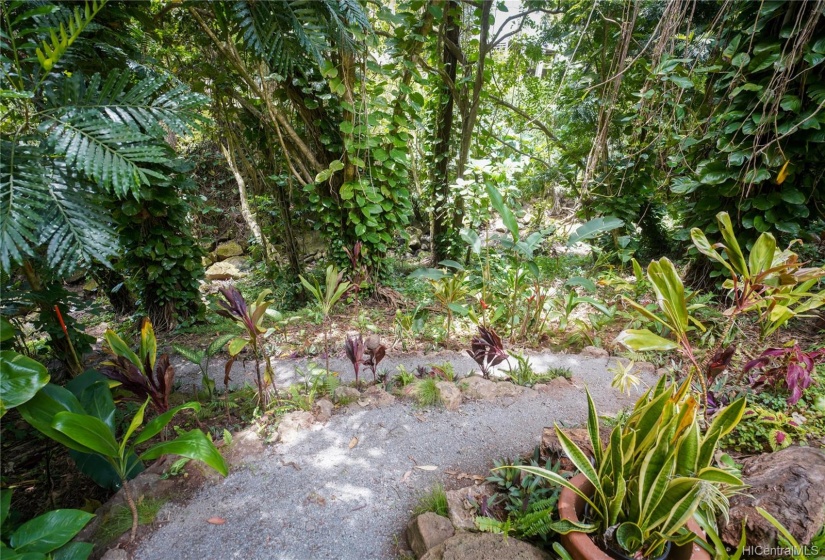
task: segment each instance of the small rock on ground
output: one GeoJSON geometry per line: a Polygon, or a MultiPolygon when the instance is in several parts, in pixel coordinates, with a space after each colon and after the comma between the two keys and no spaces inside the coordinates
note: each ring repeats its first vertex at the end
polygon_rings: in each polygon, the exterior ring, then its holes
{"type": "Polygon", "coordinates": [[[333,399],[335,403],[344,404],[358,400],[361,396],[361,392],[352,387],[342,386],[336,388],[333,394],[333,399]]]}
{"type": "Polygon", "coordinates": [[[593,346],[586,346],[581,350],[580,355],[584,357],[595,358],[609,358],[609,353],[607,350],[593,346]]]}
{"type": "Polygon", "coordinates": [[[373,385],[366,389],[361,398],[361,401],[366,401],[366,405],[371,405],[377,407],[382,407],[389,406],[395,403],[396,397],[390,394],[380,387],[376,385],[373,385]]]}
{"type": "Polygon", "coordinates": [[[453,382],[441,381],[435,384],[439,391],[442,403],[447,410],[454,411],[459,410],[462,398],[461,392],[453,382]]]}
{"type": "Polygon", "coordinates": [[[278,429],[279,441],[283,443],[291,443],[295,441],[300,432],[310,429],[314,421],[314,417],[310,412],[304,411],[295,411],[284,415],[279,424],[278,429]]]}
{"type": "Polygon", "coordinates": [[[316,401],[315,406],[315,418],[316,422],[321,423],[325,423],[331,418],[334,406],[333,404],[329,399],[323,398],[316,401]]]}
{"type": "Polygon", "coordinates": [[[495,492],[495,488],[491,483],[486,483],[481,485],[467,487],[446,492],[449,516],[449,519],[457,531],[471,531],[475,529],[476,506],[479,504],[482,497],[491,497],[495,492]]]}
{"type": "Polygon", "coordinates": [[[107,551],[101,558],[101,560],[129,560],[129,557],[127,551],[118,548],[114,548],[107,551]]]}
{"type": "Polygon", "coordinates": [[[459,533],[431,550],[420,559],[423,560],[549,560],[550,556],[534,546],[511,537],[506,537],[502,535],[486,533],[459,533]]]}
{"type": "Polygon", "coordinates": [[[427,512],[412,519],[408,525],[406,533],[407,542],[417,558],[421,558],[428,551],[432,548],[439,545],[454,535],[455,531],[453,525],[448,519],[433,512],[427,512]]]}

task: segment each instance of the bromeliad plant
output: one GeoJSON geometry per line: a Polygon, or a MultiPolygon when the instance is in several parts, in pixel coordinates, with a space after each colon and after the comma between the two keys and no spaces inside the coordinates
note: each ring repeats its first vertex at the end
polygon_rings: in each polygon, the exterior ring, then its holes
{"type": "Polygon", "coordinates": [[[251,350],[256,366],[256,380],[259,404],[265,408],[268,402],[268,387],[272,384],[277,400],[278,396],[277,389],[274,385],[274,375],[265,346],[265,339],[274,332],[274,329],[263,329],[262,324],[270,302],[264,300],[272,291],[264,289],[258,296],[254,303],[248,305],[242,295],[237,288],[230,286],[219,290],[226,300],[217,302],[224,309],[216,311],[219,315],[232,319],[245,330],[245,335],[236,337],[229,341],[230,360],[226,362],[224,384],[228,387],[230,370],[240,352],[247,347],[251,350]],[[264,373],[261,377],[261,364],[262,360],[264,364],[264,373]]]}
{"type": "Polygon", "coordinates": [[[561,533],[576,531],[591,533],[598,544],[634,556],[657,557],[662,553],[668,541],[683,545],[694,538],[685,525],[698,510],[714,516],[728,512],[728,494],[743,485],[738,477],[712,465],[718,440],[736,427],[745,409],[745,399],[738,400],[717,414],[703,435],[699,427],[698,404],[690,392],[690,376],[679,386],[667,383],[664,377],[638,400],[626,422],[613,428],[607,446],[603,448],[595,405],[588,391],[588,432],[594,455],[592,463],[584,451],[556,426],[556,433],[566,455],[594,488],[592,494],[586,493],[558,473],[537,467],[522,466],[510,467],[543,477],[572,491],[585,500],[590,508],[589,519],[579,522],[564,519],[552,525],[552,529],[561,533]]]}
{"type": "Polygon", "coordinates": [[[505,351],[501,339],[493,329],[489,329],[483,326],[478,326],[479,333],[471,341],[471,350],[466,351],[476,362],[479,366],[485,379],[489,378],[491,368],[501,363],[509,357],[505,351]]]}
{"type": "Polygon", "coordinates": [[[122,388],[134,394],[141,403],[149,398],[159,414],[169,410],[169,396],[173,390],[174,370],[167,354],[157,355],[157,342],[152,324],[148,319],[144,319],[141,330],[140,342],[137,354],[111,328],[103,335],[113,359],[103,363],[99,371],[107,377],[120,383],[122,388]]]}

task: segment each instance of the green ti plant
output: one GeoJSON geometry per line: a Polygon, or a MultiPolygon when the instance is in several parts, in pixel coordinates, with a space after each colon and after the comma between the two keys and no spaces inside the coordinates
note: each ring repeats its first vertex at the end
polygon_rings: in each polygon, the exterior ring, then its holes
{"type": "Polygon", "coordinates": [[[208,373],[210,360],[220,352],[228,342],[235,338],[235,334],[226,334],[217,338],[204,348],[200,349],[194,349],[181,345],[175,344],[171,345],[178,354],[190,362],[198,366],[202,376],[201,385],[209,400],[213,399],[215,395],[215,383],[208,373]]]}
{"type": "Polygon", "coordinates": [[[573,531],[591,533],[604,549],[612,548],[629,556],[658,557],[669,541],[681,546],[696,537],[685,526],[698,511],[708,515],[726,514],[729,506],[728,496],[743,487],[740,478],[712,464],[719,439],[735,428],[745,409],[746,399],[739,399],[716,415],[704,434],[700,433],[699,405],[691,394],[689,377],[679,386],[667,382],[663,376],[657,385],[646,392],[638,401],[624,424],[613,427],[607,446],[602,446],[598,415],[589,391],[587,428],[594,461],[557,426],[555,430],[565,454],[595,489],[589,496],[565,478],[550,470],[526,466],[512,467],[547,479],[572,491],[582,498],[590,506],[590,520],[575,523],[567,519],[550,525],[555,532],[565,533],[573,531]]]}
{"type": "Polygon", "coordinates": [[[222,308],[216,312],[220,315],[232,319],[245,330],[245,335],[233,338],[228,344],[230,359],[226,362],[224,384],[228,387],[230,370],[240,352],[248,347],[252,353],[256,367],[256,381],[259,405],[264,409],[268,403],[268,387],[272,385],[277,400],[278,396],[274,381],[274,374],[265,345],[265,339],[274,332],[274,329],[266,329],[262,327],[264,317],[271,302],[264,300],[272,291],[263,289],[253,304],[247,304],[241,293],[234,287],[220,288],[220,290],[226,301],[217,301],[222,308]],[[261,362],[264,362],[264,374],[261,376],[261,362]]]}
{"type": "Polygon", "coordinates": [[[454,313],[466,314],[467,309],[463,302],[469,293],[468,287],[466,283],[467,277],[466,271],[462,270],[457,270],[452,274],[446,275],[437,280],[431,280],[434,296],[447,314],[446,339],[449,339],[451,335],[451,330],[454,318],[454,313]]]}
{"type": "Polygon", "coordinates": [[[339,272],[335,266],[331,265],[327,267],[325,275],[325,285],[322,287],[315,279],[311,284],[304,276],[299,276],[300,281],[306,290],[311,294],[315,301],[316,306],[322,317],[323,324],[324,340],[325,361],[326,369],[329,370],[329,349],[328,345],[329,329],[329,318],[333,308],[349,289],[351,285],[350,282],[343,281],[343,271],[339,272]]]}
{"type": "MultiPolygon", "coordinates": [[[[86,542],[70,542],[91,520],[95,516],[82,510],[68,509],[58,509],[39,516],[25,523],[10,534],[4,534],[0,546],[0,556],[10,559],[43,560],[50,558],[64,558],[76,560],[86,560],[92,552],[94,545],[86,542]]],[[[0,492],[0,526],[4,525],[10,513],[12,490],[3,488],[0,492]]]]}
{"type": "Polygon", "coordinates": [[[142,402],[148,398],[158,413],[165,413],[169,408],[169,397],[173,389],[174,371],[167,354],[157,355],[157,342],[152,324],[148,319],[144,319],[141,330],[139,347],[136,354],[113,330],[108,329],[103,336],[113,357],[101,365],[100,372],[107,377],[119,383],[122,388],[134,394],[138,401],[142,402]]]}
{"type": "Polygon", "coordinates": [[[623,297],[627,303],[646,318],[661,325],[670,332],[675,341],[658,335],[646,328],[640,329],[627,329],[621,332],[616,341],[635,352],[664,351],[679,349],[692,366],[690,376],[697,375],[701,387],[703,404],[707,405],[707,380],[704,369],[700,364],[688,334],[697,328],[704,332],[706,327],[690,313],[697,309],[697,304],[688,304],[683,283],[671,261],[664,257],[658,261],[651,261],[648,267],[647,274],[663,317],[654,313],[628,298],[623,297]]]}
{"type": "Polygon", "coordinates": [[[131,420],[128,427],[118,440],[115,419],[116,411],[114,401],[106,381],[91,370],[75,380],[80,386],[73,387],[80,396],[66,388],[50,384],[39,391],[36,396],[19,407],[22,417],[33,427],[49,438],[69,448],[78,466],[100,483],[111,475],[122,488],[133,516],[132,540],[137,528],[137,511],[128,481],[142,471],[142,461],[154,460],[169,453],[202,461],[225,476],[227,468],[223,458],[208,437],[198,429],[185,432],[173,440],[165,441],[146,447],[147,443],[167,426],[176,414],[185,409],[200,411],[199,403],[191,402],[169,409],[144,425],[145,411],[152,398],[148,396],[131,420]]]}
{"type": "Polygon", "coordinates": [[[712,245],[703,232],[697,228],[691,229],[691,237],[694,244],[701,253],[725,267],[729,278],[722,284],[730,293],[733,305],[723,313],[730,318],[729,329],[738,315],[753,311],[758,313],[761,339],[771,335],[790,320],[825,304],[825,289],[815,293],[811,291],[825,274],[825,267],[803,267],[797,254],[789,249],[778,250],[774,236],[766,232],[758,237],[746,258],[734,234],[730,218],[726,212],[720,212],[716,217],[723,241],[712,245]]]}

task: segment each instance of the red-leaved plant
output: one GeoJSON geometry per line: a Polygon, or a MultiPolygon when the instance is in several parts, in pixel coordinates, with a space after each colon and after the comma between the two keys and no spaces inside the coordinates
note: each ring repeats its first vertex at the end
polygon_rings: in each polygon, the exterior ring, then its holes
{"type": "Polygon", "coordinates": [[[770,348],[766,350],[757,358],[747,363],[744,367],[745,374],[752,372],[759,374],[752,383],[755,388],[768,385],[775,387],[784,381],[790,393],[787,399],[788,405],[794,405],[799,401],[805,390],[812,384],[815,365],[818,361],[825,360],[825,351],[819,350],[805,353],[796,343],[791,347],[779,348],[770,348]]]}
{"type": "Polygon", "coordinates": [[[476,362],[479,366],[485,379],[489,378],[490,368],[499,364],[508,358],[508,354],[504,351],[501,339],[494,331],[483,326],[479,326],[479,334],[471,339],[471,350],[466,351],[476,362]]]}
{"type": "Polygon", "coordinates": [[[104,362],[99,370],[103,375],[120,383],[122,388],[134,394],[139,402],[145,402],[148,397],[159,414],[169,410],[169,396],[173,388],[174,370],[166,353],[157,357],[157,343],[152,324],[148,319],[144,319],[141,330],[140,346],[137,354],[112,330],[108,329],[104,335],[109,351],[113,356],[111,360],[104,362]]]}
{"type": "Polygon", "coordinates": [[[360,368],[364,361],[365,347],[363,337],[359,334],[357,338],[348,336],[345,342],[345,351],[348,358],[351,362],[353,366],[356,380],[356,385],[360,385],[360,381],[359,377],[360,373],[360,368]]]}

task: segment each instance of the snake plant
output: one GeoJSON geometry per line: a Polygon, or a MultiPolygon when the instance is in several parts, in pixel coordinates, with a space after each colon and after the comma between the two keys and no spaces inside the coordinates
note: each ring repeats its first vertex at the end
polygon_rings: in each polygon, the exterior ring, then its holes
{"type": "Polygon", "coordinates": [[[592,533],[595,541],[602,546],[624,551],[630,556],[658,557],[669,540],[678,545],[688,543],[694,536],[685,525],[699,511],[726,514],[729,505],[727,496],[743,485],[737,476],[712,465],[717,442],[737,425],[745,409],[745,399],[740,399],[718,413],[705,431],[700,428],[699,404],[691,393],[689,377],[678,386],[663,379],[639,399],[626,422],[613,428],[606,446],[602,445],[596,408],[588,391],[588,430],[594,461],[556,425],[556,432],[564,452],[595,489],[588,495],[561,475],[545,469],[530,466],[510,467],[543,477],[575,492],[589,505],[589,514],[582,522],[558,521],[552,528],[559,533],[578,531],[592,533]]]}

